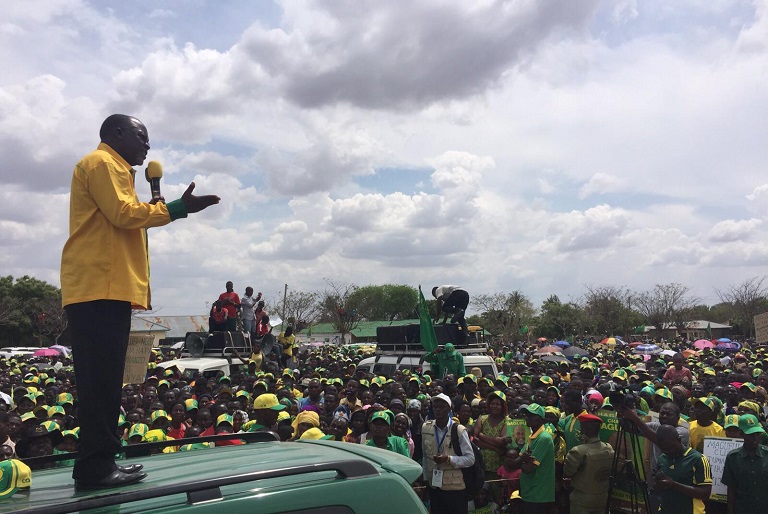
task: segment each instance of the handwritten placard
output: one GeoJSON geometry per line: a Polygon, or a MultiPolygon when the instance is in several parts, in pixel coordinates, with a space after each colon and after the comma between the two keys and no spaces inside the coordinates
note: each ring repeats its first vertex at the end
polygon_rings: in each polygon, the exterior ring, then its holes
{"type": "Polygon", "coordinates": [[[755,343],[764,343],[768,342],[768,312],[754,316],[755,336],[755,343]]]}
{"type": "Polygon", "coordinates": [[[708,458],[710,465],[712,477],[712,489],[711,498],[716,500],[723,501],[727,500],[727,486],[721,483],[726,457],[730,451],[739,448],[743,445],[743,439],[712,437],[705,437],[703,451],[704,455],[708,458]]]}
{"type": "Polygon", "coordinates": [[[147,367],[154,341],[154,336],[130,336],[126,356],[123,380],[123,384],[139,384],[143,383],[146,377],[147,367]]]}

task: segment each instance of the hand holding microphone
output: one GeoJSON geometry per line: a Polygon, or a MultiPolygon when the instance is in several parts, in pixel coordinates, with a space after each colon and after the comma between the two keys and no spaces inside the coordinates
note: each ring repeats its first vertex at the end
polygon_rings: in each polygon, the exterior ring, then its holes
{"type": "MultiPolygon", "coordinates": [[[[215,195],[208,195],[198,196],[191,194],[195,187],[195,183],[193,181],[188,187],[182,196],[181,200],[187,213],[195,213],[201,211],[210,206],[220,202],[220,198],[215,195]]],[[[150,161],[147,166],[145,173],[146,178],[150,185],[152,200],[150,203],[154,204],[160,201],[166,203],[160,192],[160,179],[163,173],[161,164],[157,161],[150,161]]]]}
{"type": "Polygon", "coordinates": [[[159,201],[164,202],[164,199],[161,194],[160,189],[160,177],[161,179],[163,174],[162,165],[157,161],[150,161],[147,166],[145,173],[146,178],[150,185],[152,200],[150,203],[154,204],[159,201]]]}

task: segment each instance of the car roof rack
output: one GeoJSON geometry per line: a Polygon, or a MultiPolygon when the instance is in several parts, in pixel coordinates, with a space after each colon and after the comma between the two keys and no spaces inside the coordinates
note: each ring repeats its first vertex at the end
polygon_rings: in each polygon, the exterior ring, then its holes
{"type": "Polygon", "coordinates": [[[187,495],[187,503],[191,505],[207,502],[223,500],[221,487],[260,480],[335,470],[337,479],[359,478],[380,475],[377,469],[369,462],[361,460],[339,460],[324,463],[293,466],[271,470],[257,471],[230,476],[141,489],[117,493],[112,491],[99,495],[65,502],[55,505],[41,507],[37,506],[19,510],[15,512],[33,512],[37,514],[58,514],[113,506],[183,493],[187,495]]]}

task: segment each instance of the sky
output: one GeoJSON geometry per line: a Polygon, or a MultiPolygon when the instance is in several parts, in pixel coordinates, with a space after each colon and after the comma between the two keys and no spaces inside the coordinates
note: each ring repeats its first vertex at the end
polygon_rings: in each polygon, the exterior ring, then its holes
{"type": "MultiPolygon", "coordinates": [[[[327,279],[346,284],[462,285],[472,294],[521,291],[537,306],[553,293],[565,301],[580,299],[587,287],[622,286],[639,291],[674,282],[686,285],[703,304],[718,303],[717,291],[768,273],[768,0],[645,1],[619,0],[332,1],[192,0],[5,0],[0,21],[0,275],[31,275],[59,286],[60,253],[68,234],[69,186],[75,162],[97,147],[100,123],[113,112],[137,116],[147,126],[152,147],[147,158],[163,164],[162,193],[170,202],[194,180],[199,194],[218,194],[221,204],[149,232],[153,306],[158,315],[204,314],[230,279],[241,294],[248,284],[274,304],[284,290],[323,291],[327,279]]],[[[150,199],[148,183],[137,180],[138,196],[150,199]]]]}

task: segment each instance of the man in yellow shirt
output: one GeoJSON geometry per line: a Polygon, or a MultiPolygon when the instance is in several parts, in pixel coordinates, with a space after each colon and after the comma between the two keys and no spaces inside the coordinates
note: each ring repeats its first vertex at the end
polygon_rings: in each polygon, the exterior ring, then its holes
{"type": "Polygon", "coordinates": [[[703,452],[704,437],[725,437],[725,433],[723,427],[712,420],[716,418],[717,402],[711,397],[703,397],[695,399],[693,407],[693,419],[690,423],[689,429],[690,435],[690,446],[702,454],[703,452]]]}
{"type": "Polygon", "coordinates": [[[163,198],[149,203],[139,202],[134,186],[135,172],[132,167],[144,163],[150,146],[147,129],[138,118],[117,114],[107,117],[100,129],[101,145],[76,164],[71,182],[69,236],[62,253],[61,274],[62,304],[66,311],[71,338],[78,390],[80,429],[80,450],[73,471],[76,489],[81,490],[117,487],[138,482],[146,476],[141,465],[117,466],[114,456],[121,446],[114,428],[120,409],[124,363],[127,350],[132,308],[150,309],[149,269],[146,228],[164,225],[219,202],[218,196],[193,196],[194,183],[190,184],[181,199],[165,204],[163,198]]]}

